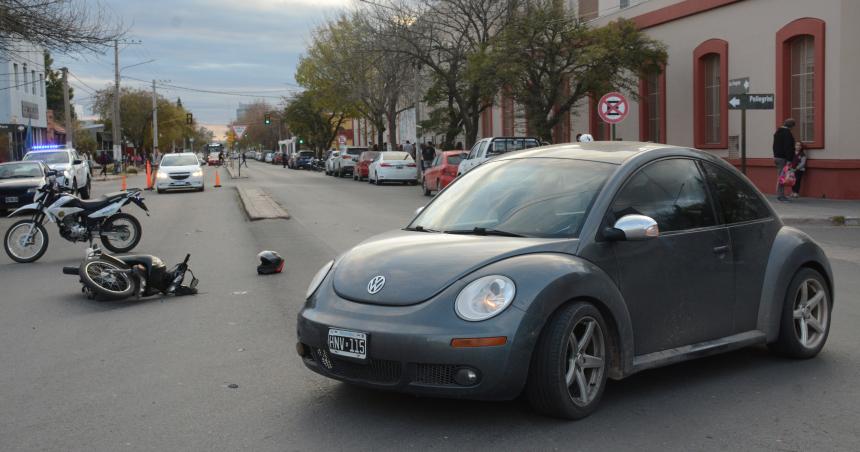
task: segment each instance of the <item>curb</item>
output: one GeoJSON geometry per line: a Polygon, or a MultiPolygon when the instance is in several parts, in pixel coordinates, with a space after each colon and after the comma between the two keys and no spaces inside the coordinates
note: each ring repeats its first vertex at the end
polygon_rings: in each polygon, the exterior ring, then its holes
{"type": "MultiPolygon", "coordinates": [[[[225,168],[228,173],[231,177],[233,179],[244,179],[249,178],[249,175],[245,175],[239,176],[235,173],[234,174],[234,169],[228,166],[225,166],[225,168]]],[[[247,172],[247,167],[246,170],[247,172]]]]}
{"type": "Polygon", "coordinates": [[[241,202],[244,210],[250,221],[255,221],[269,219],[290,219],[290,214],[275,201],[271,197],[268,193],[261,189],[253,188],[244,188],[236,187],[241,202]]]}
{"type": "Polygon", "coordinates": [[[784,224],[789,225],[814,225],[837,226],[860,226],[860,217],[846,217],[842,216],[822,217],[780,217],[784,224]]]}

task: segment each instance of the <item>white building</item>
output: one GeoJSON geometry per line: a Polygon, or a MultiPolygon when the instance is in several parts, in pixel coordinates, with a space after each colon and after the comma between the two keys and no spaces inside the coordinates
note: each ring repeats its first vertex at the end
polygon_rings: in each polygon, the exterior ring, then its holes
{"type": "Polygon", "coordinates": [[[47,112],[43,49],[27,43],[19,43],[10,52],[0,52],[0,162],[20,159],[26,151],[24,147],[28,126],[33,144],[42,144],[45,140],[47,129],[47,112]]]}

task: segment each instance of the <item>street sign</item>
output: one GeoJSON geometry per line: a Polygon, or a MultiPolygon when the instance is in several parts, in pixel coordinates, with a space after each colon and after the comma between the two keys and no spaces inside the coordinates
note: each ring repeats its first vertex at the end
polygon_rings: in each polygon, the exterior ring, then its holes
{"type": "Polygon", "coordinates": [[[344,135],[342,134],[338,136],[338,141],[339,145],[346,145],[347,141],[347,137],[344,135]]]}
{"type": "Polygon", "coordinates": [[[238,140],[242,140],[241,139],[245,132],[247,128],[247,126],[243,125],[233,125],[232,128],[236,136],[237,141],[238,140]]]}
{"type": "Polygon", "coordinates": [[[728,101],[729,109],[738,110],[770,110],[774,109],[774,94],[738,94],[734,95],[730,95],[728,101]]]}
{"type": "Polygon", "coordinates": [[[610,92],[601,97],[597,107],[598,114],[603,121],[610,124],[616,124],[622,122],[626,117],[629,111],[629,105],[627,100],[621,93],[615,92],[610,92]]]}
{"type": "Polygon", "coordinates": [[[742,77],[744,78],[730,79],[728,83],[728,91],[729,95],[747,94],[749,92],[750,82],[749,77],[742,77]]]}

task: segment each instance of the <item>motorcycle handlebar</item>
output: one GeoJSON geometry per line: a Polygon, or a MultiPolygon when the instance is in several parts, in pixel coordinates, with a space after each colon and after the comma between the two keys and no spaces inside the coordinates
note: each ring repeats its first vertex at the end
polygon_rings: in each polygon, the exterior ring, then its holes
{"type": "Polygon", "coordinates": [[[191,253],[187,254],[183,262],[183,264],[187,264],[190,258],[190,254],[191,253]]]}

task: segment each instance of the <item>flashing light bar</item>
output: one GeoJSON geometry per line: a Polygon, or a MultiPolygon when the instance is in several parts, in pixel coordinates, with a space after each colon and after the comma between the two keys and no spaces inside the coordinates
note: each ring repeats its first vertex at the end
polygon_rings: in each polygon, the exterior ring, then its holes
{"type": "Polygon", "coordinates": [[[65,145],[57,144],[51,144],[47,145],[37,145],[31,146],[31,150],[46,150],[57,149],[61,149],[65,148],[65,145]]]}

